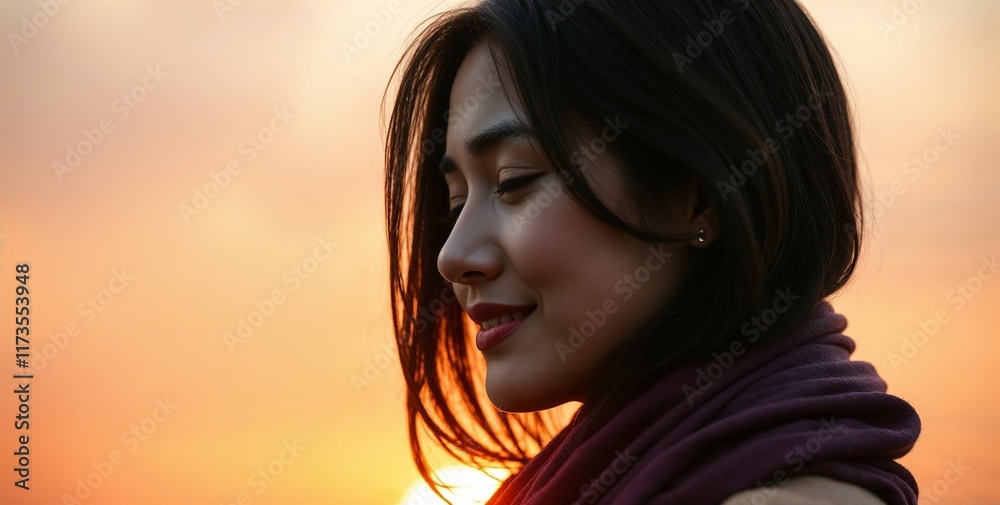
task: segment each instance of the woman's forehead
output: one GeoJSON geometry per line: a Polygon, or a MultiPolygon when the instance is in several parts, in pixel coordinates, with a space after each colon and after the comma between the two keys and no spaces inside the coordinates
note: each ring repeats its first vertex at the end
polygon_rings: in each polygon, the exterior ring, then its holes
{"type": "Polygon", "coordinates": [[[524,115],[519,100],[510,98],[506,93],[516,93],[510,74],[498,71],[493,55],[485,42],[480,42],[469,51],[460,66],[452,85],[449,103],[448,126],[449,138],[458,133],[462,139],[473,134],[484,126],[502,121],[523,119],[524,115]]]}

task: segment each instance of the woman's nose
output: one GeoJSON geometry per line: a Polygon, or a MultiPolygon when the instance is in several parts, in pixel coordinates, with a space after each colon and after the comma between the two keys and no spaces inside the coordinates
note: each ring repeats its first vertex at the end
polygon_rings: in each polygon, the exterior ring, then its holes
{"type": "Polygon", "coordinates": [[[440,252],[437,261],[438,270],[445,280],[457,284],[471,284],[494,278],[501,272],[503,263],[502,254],[493,232],[496,226],[481,219],[477,223],[477,217],[466,213],[472,209],[465,209],[459,217],[440,252]]]}

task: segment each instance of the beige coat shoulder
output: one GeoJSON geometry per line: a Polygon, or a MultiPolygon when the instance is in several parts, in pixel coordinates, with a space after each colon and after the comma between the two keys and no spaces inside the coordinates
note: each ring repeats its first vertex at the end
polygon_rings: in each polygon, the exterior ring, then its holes
{"type": "Polygon", "coordinates": [[[887,505],[870,491],[861,487],[848,483],[824,477],[814,476],[801,476],[793,479],[773,490],[765,490],[757,488],[745,490],[735,494],[726,499],[721,505],[861,505],[887,505]]]}

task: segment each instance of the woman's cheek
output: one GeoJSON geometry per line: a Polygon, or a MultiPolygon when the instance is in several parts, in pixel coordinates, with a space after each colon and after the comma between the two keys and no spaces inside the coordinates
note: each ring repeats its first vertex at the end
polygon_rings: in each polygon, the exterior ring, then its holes
{"type": "Polygon", "coordinates": [[[522,204],[511,209],[510,217],[511,225],[507,234],[505,248],[513,267],[527,280],[555,279],[560,282],[567,282],[567,274],[575,276],[580,275],[579,266],[588,262],[589,249],[584,244],[590,244],[599,234],[593,225],[598,222],[572,201],[570,196],[561,194],[548,198],[539,198],[539,191],[522,204]]]}

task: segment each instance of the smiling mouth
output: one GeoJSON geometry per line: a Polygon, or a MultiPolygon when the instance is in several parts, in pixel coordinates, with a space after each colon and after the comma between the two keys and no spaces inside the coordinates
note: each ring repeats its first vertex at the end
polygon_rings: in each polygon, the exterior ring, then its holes
{"type": "Polygon", "coordinates": [[[484,321],[480,324],[480,328],[484,330],[515,320],[524,318],[531,313],[534,309],[526,311],[520,311],[509,314],[505,314],[496,318],[484,321]]]}

